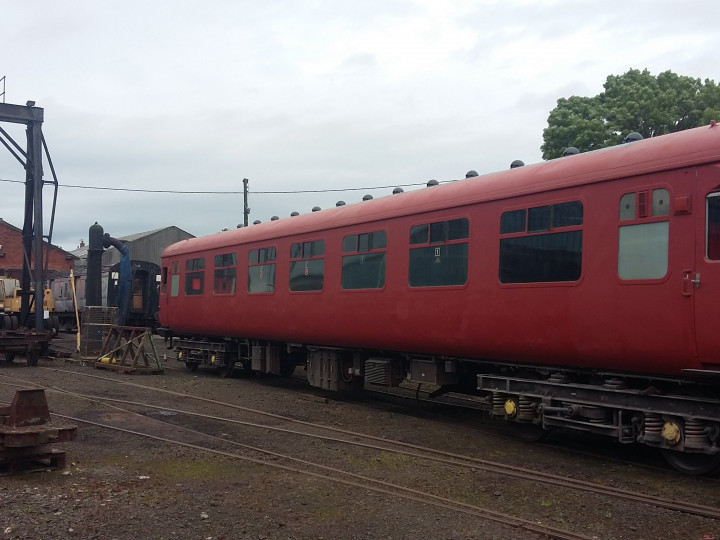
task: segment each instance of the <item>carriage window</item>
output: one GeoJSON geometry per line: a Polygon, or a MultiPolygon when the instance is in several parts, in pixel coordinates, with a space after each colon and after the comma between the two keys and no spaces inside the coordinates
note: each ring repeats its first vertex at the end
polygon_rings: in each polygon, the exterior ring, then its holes
{"type": "Polygon", "coordinates": [[[230,295],[235,293],[236,279],[237,253],[228,253],[216,255],[214,259],[214,267],[213,294],[225,294],[230,295]]]}
{"type": "Polygon", "coordinates": [[[524,232],[526,228],[526,221],[527,209],[520,209],[522,210],[509,211],[502,214],[501,219],[500,234],[507,234],[520,232],[524,232]]]}
{"type": "Polygon", "coordinates": [[[713,193],[708,196],[706,200],[707,230],[707,246],[706,250],[707,258],[711,260],[720,260],[720,193],[713,193]]]}
{"type": "Polygon", "coordinates": [[[142,312],[143,310],[144,298],[143,291],[145,283],[147,283],[147,273],[143,276],[139,270],[137,275],[132,279],[131,310],[134,312],[142,312]]]}
{"type": "Polygon", "coordinates": [[[161,294],[166,294],[167,290],[168,272],[168,268],[163,266],[162,270],[161,279],[161,294]]]}
{"type": "Polygon", "coordinates": [[[644,218],[652,216],[657,217],[668,216],[670,212],[669,193],[666,189],[661,188],[650,191],[642,191],[624,194],[620,200],[619,217],[620,221],[624,221],[644,218]]]}
{"type": "Polygon", "coordinates": [[[552,228],[556,229],[557,228],[578,226],[583,224],[583,206],[581,202],[577,201],[572,201],[574,202],[563,203],[552,205],[552,228]]]}
{"type": "Polygon", "coordinates": [[[582,268],[582,242],[583,206],[580,200],[520,210],[514,210],[503,213],[500,220],[500,259],[499,278],[501,283],[509,284],[577,281],[580,277],[582,268]]]}
{"type": "Polygon", "coordinates": [[[346,236],[343,240],[343,252],[347,254],[342,257],[341,287],[346,290],[357,289],[379,289],[385,286],[385,270],[387,235],[385,231],[375,231],[375,232],[346,236]]]}
{"type": "Polygon", "coordinates": [[[258,264],[262,264],[268,262],[274,262],[276,259],[276,247],[268,247],[266,248],[252,250],[249,252],[248,263],[252,265],[258,264]]]}
{"type": "Polygon", "coordinates": [[[186,262],[186,270],[189,271],[203,270],[205,266],[205,258],[197,258],[195,259],[191,259],[186,262]]]}
{"type": "Polygon", "coordinates": [[[545,206],[541,207],[531,208],[528,211],[528,232],[537,232],[548,231],[550,228],[551,206],[545,206]]]}
{"type": "MultiPolygon", "coordinates": [[[[85,291],[86,279],[83,277],[81,277],[76,279],[75,288],[76,295],[79,297],[85,297],[85,291]]],[[[176,295],[177,297],[177,292],[176,295]]]]}
{"type": "Polygon", "coordinates": [[[173,274],[171,277],[171,296],[178,296],[179,294],[180,278],[179,274],[173,274]]]}
{"type": "Polygon", "coordinates": [[[619,219],[622,221],[635,219],[635,193],[630,193],[623,195],[620,202],[619,219]]]}
{"type": "Polygon", "coordinates": [[[376,232],[345,236],[343,240],[343,253],[350,253],[365,252],[376,249],[381,249],[386,248],[387,240],[387,235],[385,231],[374,231],[376,232]]]}
{"type": "Polygon", "coordinates": [[[301,243],[296,243],[291,245],[291,256],[289,285],[290,291],[313,291],[322,290],[324,281],[324,261],[325,247],[324,240],[317,240],[301,243]]]}
{"type": "Polygon", "coordinates": [[[429,225],[425,224],[423,225],[419,225],[411,227],[410,238],[410,245],[423,244],[428,242],[428,237],[429,225]]]}
{"type": "Polygon", "coordinates": [[[170,295],[174,297],[179,295],[180,278],[179,271],[179,262],[175,261],[171,263],[170,290],[170,295]]]}
{"type": "Polygon", "coordinates": [[[237,253],[228,253],[226,254],[216,255],[214,258],[214,264],[215,268],[224,267],[232,267],[236,266],[237,262],[237,253]]]}
{"type": "Polygon", "coordinates": [[[669,215],[669,194],[667,190],[663,189],[656,189],[652,191],[652,216],[665,216],[669,215]]]}
{"type": "Polygon", "coordinates": [[[452,220],[413,226],[410,232],[410,245],[419,247],[411,247],[409,254],[409,286],[414,287],[421,287],[463,285],[467,282],[468,270],[468,252],[469,222],[467,218],[452,220]]]}
{"type": "Polygon", "coordinates": [[[647,190],[624,194],[620,200],[619,219],[623,224],[619,227],[618,240],[618,276],[623,280],[636,280],[661,279],[667,274],[668,268],[669,236],[669,224],[668,217],[670,212],[669,191],[662,189],[647,190]]]}
{"type": "Polygon", "coordinates": [[[251,250],[249,254],[248,267],[248,280],[247,289],[248,293],[270,293],[274,292],[275,282],[275,273],[276,247],[266,247],[266,248],[251,250]]]}
{"type": "Polygon", "coordinates": [[[197,258],[195,259],[191,259],[186,262],[185,289],[185,294],[189,296],[192,295],[200,295],[203,293],[204,285],[204,278],[205,258],[197,258]]]}
{"type": "Polygon", "coordinates": [[[666,274],[668,267],[668,253],[669,221],[622,226],[619,231],[618,274],[622,280],[657,279],[663,278],[666,274]]]}

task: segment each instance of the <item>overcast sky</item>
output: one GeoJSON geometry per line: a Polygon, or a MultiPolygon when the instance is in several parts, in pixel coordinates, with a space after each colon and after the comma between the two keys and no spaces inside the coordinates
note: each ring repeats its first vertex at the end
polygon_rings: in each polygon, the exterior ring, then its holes
{"type": "MultiPolygon", "coordinates": [[[[530,163],[541,161],[542,130],[559,97],[598,95],[608,75],[646,68],[656,75],[664,71],[720,82],[720,2],[716,0],[555,1],[371,0],[136,1],[0,0],[0,77],[6,76],[4,102],[18,104],[31,100],[44,109],[43,131],[60,183],[52,242],[68,250],[76,248],[96,220],[115,238],[173,225],[199,237],[242,224],[242,178],[249,178],[251,221],[334,206],[336,201],[359,202],[364,194],[387,197],[395,186],[463,178],[470,168],[484,174],[507,168],[515,158],[530,163]],[[259,192],[341,189],[386,186],[382,189],[302,194],[264,194],[259,192]],[[150,193],[86,189],[71,186],[136,190],[207,191],[217,194],[150,193]]],[[[24,194],[23,169],[4,147],[0,145],[0,217],[22,229],[24,194]]],[[[45,231],[47,235],[53,189],[44,187],[45,231]]],[[[0,124],[25,148],[24,127],[0,124]]],[[[45,180],[53,179],[46,165],[45,180]]]]}

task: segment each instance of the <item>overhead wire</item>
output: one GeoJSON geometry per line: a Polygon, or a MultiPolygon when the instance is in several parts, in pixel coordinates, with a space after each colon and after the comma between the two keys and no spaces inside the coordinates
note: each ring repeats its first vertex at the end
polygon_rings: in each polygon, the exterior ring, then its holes
{"type": "MultiPolygon", "coordinates": [[[[144,189],[138,188],[126,188],[99,186],[89,186],[65,184],[58,184],[58,188],[64,188],[129,192],[157,193],[176,194],[199,194],[218,195],[243,194],[243,190],[235,191],[179,190],[144,189]]],[[[259,191],[250,190],[249,193],[257,195],[295,194],[310,193],[319,193],[374,190],[381,189],[387,189],[399,187],[414,187],[427,185],[425,181],[417,183],[413,183],[378,186],[359,187],[297,190],[259,191]]],[[[25,181],[0,178],[0,182],[17,183],[25,183],[25,181]]],[[[453,182],[452,181],[442,181],[439,183],[453,182]]]]}

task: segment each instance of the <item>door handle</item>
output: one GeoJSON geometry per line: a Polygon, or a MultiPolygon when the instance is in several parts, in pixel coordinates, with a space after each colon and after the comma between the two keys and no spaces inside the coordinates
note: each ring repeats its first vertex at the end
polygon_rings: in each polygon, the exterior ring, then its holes
{"type": "Polygon", "coordinates": [[[694,285],[696,289],[700,287],[700,274],[696,273],[694,278],[692,278],[692,270],[683,270],[683,281],[682,292],[683,296],[691,296],[691,285],[694,285]]]}

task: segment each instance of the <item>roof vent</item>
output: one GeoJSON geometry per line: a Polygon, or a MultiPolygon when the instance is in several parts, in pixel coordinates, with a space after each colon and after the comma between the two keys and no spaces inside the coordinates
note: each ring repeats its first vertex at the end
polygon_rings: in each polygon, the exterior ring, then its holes
{"type": "Polygon", "coordinates": [[[403,188],[399,187],[395,187],[392,193],[395,194],[402,193],[404,192],[403,188]]]}
{"type": "Polygon", "coordinates": [[[562,157],[579,154],[579,150],[575,147],[570,147],[566,148],[562,154],[562,157]]]}
{"type": "Polygon", "coordinates": [[[466,173],[465,178],[479,177],[477,171],[474,170],[470,170],[466,173]]]}
{"type": "Polygon", "coordinates": [[[336,202],[336,207],[344,206],[346,204],[345,201],[340,200],[336,202]]]}
{"type": "Polygon", "coordinates": [[[439,183],[437,180],[433,179],[432,179],[427,182],[427,187],[431,187],[439,185],[439,183]]]}
{"type": "Polygon", "coordinates": [[[289,215],[292,217],[299,216],[299,212],[295,211],[294,211],[289,215]]]}
{"type": "Polygon", "coordinates": [[[314,206],[312,209],[312,212],[317,212],[321,210],[322,209],[318,206],[314,206]]]}
{"type": "Polygon", "coordinates": [[[367,195],[364,195],[362,200],[365,201],[372,200],[373,198],[373,196],[369,194],[365,194],[367,195]]]}
{"type": "Polygon", "coordinates": [[[523,161],[521,160],[514,160],[510,165],[510,169],[522,167],[525,165],[523,161]]]}
{"type": "Polygon", "coordinates": [[[261,223],[261,221],[259,220],[255,220],[254,222],[253,220],[253,225],[256,225],[261,223]]]}
{"type": "Polygon", "coordinates": [[[628,143],[638,141],[643,139],[643,137],[640,133],[636,132],[631,132],[624,138],[623,143],[628,143]]]}
{"type": "Polygon", "coordinates": [[[271,221],[274,221],[279,220],[279,217],[277,216],[272,216],[271,219],[271,221]]]}

